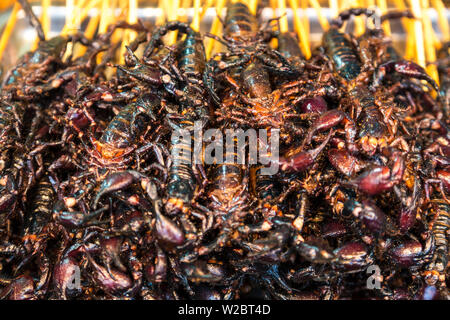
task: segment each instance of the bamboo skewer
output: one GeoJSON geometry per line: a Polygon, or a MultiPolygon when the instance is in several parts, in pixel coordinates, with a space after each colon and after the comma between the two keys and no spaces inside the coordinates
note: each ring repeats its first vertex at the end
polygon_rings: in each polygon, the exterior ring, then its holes
{"type": "Polygon", "coordinates": [[[41,21],[43,30],[46,37],[47,38],[48,38],[50,33],[51,27],[51,22],[49,14],[49,8],[51,5],[51,0],[42,0],[42,10],[41,21]]]}
{"type": "MultiPolygon", "coordinates": [[[[388,9],[387,8],[387,1],[385,0],[377,0],[377,4],[381,12],[381,14],[383,14],[387,13],[388,9]]],[[[391,36],[391,30],[389,22],[387,20],[383,22],[382,27],[384,32],[387,36],[391,36]]]]}
{"type": "Polygon", "coordinates": [[[432,4],[435,9],[436,9],[438,16],[438,20],[439,26],[443,35],[443,42],[447,42],[450,41],[450,33],[449,22],[446,17],[445,13],[447,9],[445,7],[442,1],[443,0],[432,0],[432,4]]]}
{"type": "Polygon", "coordinates": [[[310,28],[309,21],[307,13],[308,5],[308,0],[300,0],[301,7],[302,11],[302,17],[303,27],[304,27],[308,42],[308,47],[309,45],[309,40],[310,28]]]}
{"type": "Polygon", "coordinates": [[[325,31],[329,29],[329,23],[328,21],[323,14],[322,10],[318,1],[319,0],[309,0],[309,2],[311,5],[315,10],[318,17],[319,22],[324,32],[325,31]]]}
{"type": "MultiPolygon", "coordinates": [[[[137,14],[138,8],[138,1],[136,0],[129,0],[128,7],[128,15],[127,17],[128,23],[132,24],[136,24],[138,21],[138,12],[137,14]]],[[[128,32],[128,43],[130,43],[136,39],[137,35],[136,31],[131,30],[127,30],[128,32]]]]}
{"type": "Polygon", "coordinates": [[[102,0],[101,11],[101,15],[99,27],[99,33],[105,33],[107,29],[109,18],[109,5],[110,1],[108,0],[102,0]]]}
{"type": "Polygon", "coordinates": [[[165,1],[163,0],[159,0],[158,3],[158,8],[162,10],[162,13],[159,15],[158,16],[155,22],[155,25],[158,26],[162,25],[167,18],[166,15],[167,10],[164,10],[164,5],[165,1]]]}
{"type": "MultiPolygon", "coordinates": [[[[49,34],[50,30],[50,19],[48,13],[48,9],[50,5],[50,0],[41,0],[41,5],[42,11],[41,15],[40,20],[45,37],[47,38],[49,34]]],[[[38,46],[39,42],[39,38],[37,37],[34,42],[32,48],[32,50],[36,50],[38,46]]]]}
{"type": "Polygon", "coordinates": [[[433,64],[436,60],[436,54],[435,50],[432,24],[427,12],[429,8],[429,4],[428,0],[422,0],[422,7],[426,13],[422,15],[422,21],[423,25],[425,46],[426,59],[429,64],[426,69],[429,75],[438,83],[439,81],[439,74],[438,76],[437,65],[433,64]]]}
{"type": "Polygon", "coordinates": [[[251,14],[256,15],[257,12],[258,0],[249,0],[248,6],[251,14]]]}
{"type": "MultiPolygon", "coordinates": [[[[355,17],[355,32],[356,36],[361,36],[365,31],[365,21],[363,17],[355,17]]],[[[364,3],[362,2],[365,0],[353,0],[352,7],[364,7],[364,3]]]]}
{"type": "Polygon", "coordinates": [[[414,29],[416,49],[416,53],[417,63],[421,66],[425,68],[426,66],[426,62],[424,45],[424,41],[422,23],[422,14],[419,0],[410,0],[411,5],[413,13],[416,18],[413,23],[414,23],[414,29]]]}
{"type": "MultiPolygon", "coordinates": [[[[88,16],[90,10],[91,10],[97,6],[100,2],[102,0],[92,0],[94,1],[90,1],[82,10],[83,11],[78,10],[79,14],[77,19],[81,22],[88,16]]],[[[67,35],[69,32],[70,27],[71,29],[71,25],[75,24],[75,21],[73,21],[69,23],[67,22],[63,28],[61,32],[61,35],[67,35]]]]}
{"type": "Polygon", "coordinates": [[[300,46],[302,50],[303,53],[307,59],[309,59],[311,55],[310,47],[308,35],[303,25],[298,16],[298,11],[297,4],[296,0],[289,0],[289,4],[293,11],[294,22],[294,26],[297,32],[300,42],[300,46]]]}
{"type": "MultiPolygon", "coordinates": [[[[269,2],[272,10],[272,17],[273,19],[277,19],[277,1],[279,0],[270,0],[269,2]]],[[[273,48],[277,48],[278,46],[278,39],[275,37],[273,37],[270,42],[270,43],[273,48]]]]}
{"type": "Polygon", "coordinates": [[[5,28],[0,39],[0,61],[2,58],[3,54],[15,25],[17,20],[17,15],[21,7],[20,5],[17,1],[14,5],[11,13],[5,28]]]}
{"type": "Polygon", "coordinates": [[[188,21],[187,9],[192,7],[192,0],[181,0],[181,4],[179,9],[178,10],[178,19],[179,21],[187,23],[188,21]]]}
{"type": "MultiPolygon", "coordinates": [[[[171,4],[170,9],[168,12],[168,22],[177,20],[178,16],[178,10],[180,6],[180,0],[171,0],[171,4]]],[[[175,43],[177,39],[177,34],[179,34],[175,31],[171,31],[168,35],[168,44],[171,45],[175,44],[175,43]]]]}
{"type": "MultiPolygon", "coordinates": [[[[436,61],[436,51],[441,45],[441,41],[450,41],[449,23],[446,17],[446,9],[442,0],[408,0],[411,9],[416,19],[402,18],[402,24],[408,35],[405,53],[405,59],[413,59],[420,65],[426,68],[429,74],[437,81],[438,77],[436,66],[432,63],[436,61]],[[437,37],[428,14],[431,5],[437,10],[439,28],[442,34],[442,40],[437,37]]],[[[66,0],[66,22],[60,34],[64,36],[75,32],[83,20],[87,18],[91,9],[98,8],[100,13],[91,17],[85,31],[86,37],[92,38],[95,33],[104,33],[113,21],[126,18],[129,24],[137,23],[138,0],[66,0]],[[120,9],[119,15],[114,9],[120,9]]],[[[193,6],[194,12],[191,27],[195,30],[200,31],[200,23],[208,8],[214,5],[219,15],[225,5],[226,0],[205,0],[202,8],[202,0],[158,0],[164,14],[158,15],[157,24],[161,24],[167,13],[167,21],[172,21],[184,18],[185,8],[193,6]]],[[[309,39],[309,22],[306,11],[308,4],[315,10],[321,27],[325,32],[329,27],[329,23],[323,13],[319,0],[288,0],[293,13],[294,28],[299,38],[302,51],[308,59],[311,54],[309,39]],[[299,5],[302,10],[302,18],[299,14],[299,5]]],[[[371,7],[376,4],[383,14],[387,12],[388,8],[387,0],[328,0],[332,17],[336,17],[339,11],[353,7],[371,7]]],[[[269,0],[275,15],[279,16],[279,26],[280,32],[289,32],[289,27],[286,12],[286,0],[269,0]]],[[[17,8],[21,6],[15,3],[10,17],[0,40],[0,59],[5,48],[17,18],[17,8]]],[[[113,35],[113,41],[122,41],[120,53],[124,53],[125,47],[137,37],[136,32],[131,30],[117,30],[113,35]]],[[[48,11],[52,0],[41,0],[42,13],[40,18],[46,38],[50,32],[50,17],[48,11]]],[[[77,44],[75,49],[69,42],[65,57],[69,56],[73,52],[76,57],[86,51],[84,47],[77,44]]],[[[365,28],[364,19],[360,17],[355,17],[355,32],[357,36],[363,34],[365,28]]],[[[216,17],[212,24],[210,32],[217,36],[221,27],[220,20],[216,17]]],[[[246,2],[251,12],[256,15],[258,0],[240,0],[246,2]]],[[[216,42],[212,39],[208,39],[206,47],[207,58],[211,56],[216,42]]],[[[400,10],[409,9],[403,0],[393,0],[395,6],[400,10]]],[[[170,45],[175,43],[177,36],[176,31],[168,34],[166,42],[170,45]]],[[[389,22],[385,21],[382,27],[388,37],[391,33],[389,22]]],[[[103,55],[99,54],[98,59],[103,55]]],[[[238,0],[228,0],[234,2],[238,0]]]]}
{"type": "Polygon", "coordinates": [[[194,0],[194,13],[191,25],[192,29],[198,32],[199,30],[200,32],[200,24],[201,14],[200,9],[201,5],[200,0],[194,0]]]}
{"type": "Polygon", "coordinates": [[[0,2],[0,11],[1,11],[5,10],[11,6],[13,6],[13,4],[17,1],[15,0],[2,0],[4,1],[0,2]]]}
{"type": "Polygon", "coordinates": [[[278,7],[280,11],[279,13],[280,19],[279,17],[280,31],[281,33],[285,33],[288,32],[288,22],[286,8],[286,4],[285,0],[278,0],[278,7]]]}
{"type": "MultiPolygon", "coordinates": [[[[226,0],[218,0],[216,3],[216,9],[217,15],[214,20],[211,27],[210,32],[212,34],[217,35],[219,32],[221,25],[221,23],[218,17],[220,16],[225,5],[226,0]]],[[[206,50],[206,55],[208,59],[210,58],[214,48],[215,43],[215,39],[209,39],[206,50]]]]}
{"type": "Polygon", "coordinates": [[[339,13],[339,9],[338,0],[329,0],[329,6],[331,10],[332,17],[335,18],[337,17],[339,13]]]}
{"type": "MultiPolygon", "coordinates": [[[[413,20],[407,18],[403,18],[402,21],[403,26],[407,35],[406,40],[405,58],[409,60],[414,59],[415,55],[414,29],[414,25],[413,20]]],[[[394,0],[394,4],[398,9],[403,11],[408,9],[404,2],[404,0],[394,0]]]]}
{"type": "Polygon", "coordinates": [[[202,20],[207,12],[208,8],[212,7],[213,3],[214,5],[215,0],[207,0],[204,5],[201,9],[200,20],[202,20]]]}

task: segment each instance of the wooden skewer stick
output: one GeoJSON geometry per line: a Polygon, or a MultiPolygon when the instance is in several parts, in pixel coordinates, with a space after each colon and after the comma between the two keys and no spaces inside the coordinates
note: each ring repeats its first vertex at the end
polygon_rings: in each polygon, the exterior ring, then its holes
{"type": "MultiPolygon", "coordinates": [[[[66,0],[66,18],[65,25],[62,32],[60,33],[64,36],[66,36],[73,33],[75,28],[74,25],[74,20],[75,0],[66,0]]],[[[63,61],[66,61],[73,53],[73,42],[68,42],[67,47],[63,57],[63,61]]]]}
{"type": "MultiPolygon", "coordinates": [[[[221,23],[218,17],[215,17],[215,18],[211,27],[210,32],[211,34],[218,35],[219,32],[221,27],[221,23]]],[[[215,39],[209,39],[206,50],[206,54],[208,59],[210,58],[214,48],[215,43],[215,39]]],[[[226,0],[218,0],[216,3],[216,8],[217,16],[220,16],[225,5],[226,0]]]]}
{"type": "Polygon", "coordinates": [[[257,12],[258,0],[249,0],[248,6],[251,14],[256,15],[257,12]]]}
{"type": "MultiPolygon", "coordinates": [[[[277,18],[277,1],[279,0],[270,0],[269,2],[272,10],[272,18],[275,19],[277,18]]],[[[275,37],[271,39],[270,43],[273,48],[277,48],[278,46],[278,39],[275,37]]]]}
{"type": "Polygon", "coordinates": [[[442,1],[443,0],[432,0],[432,4],[435,9],[436,9],[438,16],[438,20],[439,26],[443,35],[443,42],[447,42],[450,41],[450,33],[449,22],[446,17],[446,13],[448,9],[446,9],[442,1]]]}
{"type": "MultiPolygon", "coordinates": [[[[308,0],[300,0],[301,7],[302,11],[302,20],[305,31],[308,39],[308,43],[309,43],[309,39],[310,29],[309,20],[307,14],[308,4],[308,0]]],[[[309,44],[308,45],[309,47],[309,44]]]]}
{"type": "Polygon", "coordinates": [[[319,0],[309,0],[309,2],[311,5],[315,10],[317,14],[319,22],[323,30],[323,31],[327,31],[329,28],[329,23],[328,21],[323,14],[322,10],[318,1],[319,0]]]}
{"type": "Polygon", "coordinates": [[[207,0],[201,9],[200,21],[201,20],[202,20],[207,12],[208,8],[212,7],[213,3],[214,5],[215,0],[207,0]]]}
{"type": "Polygon", "coordinates": [[[422,6],[424,13],[422,16],[423,29],[425,37],[424,36],[425,46],[425,51],[428,65],[426,69],[429,75],[439,84],[439,74],[438,76],[437,66],[432,63],[436,61],[436,54],[435,50],[432,24],[428,14],[429,4],[428,0],[422,0],[422,6]]]}
{"type": "Polygon", "coordinates": [[[426,67],[426,63],[424,46],[424,42],[422,22],[422,13],[419,0],[408,0],[410,1],[413,13],[416,18],[413,23],[414,23],[414,29],[416,48],[416,62],[421,66],[425,68],[426,67]]]}
{"type": "MultiPolygon", "coordinates": [[[[377,0],[377,4],[380,9],[382,14],[384,14],[388,12],[387,4],[386,0],[377,0]]],[[[386,35],[389,36],[391,35],[391,30],[390,25],[388,20],[387,20],[383,22],[382,27],[386,35]]]]}
{"type": "Polygon", "coordinates": [[[300,46],[304,55],[305,55],[306,59],[309,59],[311,55],[309,39],[303,24],[300,20],[298,16],[298,9],[296,0],[289,0],[289,4],[293,11],[294,23],[295,29],[297,32],[300,42],[300,46]]]}
{"type": "Polygon", "coordinates": [[[47,38],[48,38],[50,33],[51,27],[51,22],[49,12],[49,8],[51,5],[51,0],[42,0],[42,9],[41,22],[44,33],[46,37],[47,38]]]}
{"type": "Polygon", "coordinates": [[[279,21],[280,27],[280,31],[283,33],[288,32],[288,24],[286,8],[286,4],[285,0],[278,0],[278,4],[280,20],[279,21]]]}
{"type": "MultiPolygon", "coordinates": [[[[128,19],[128,23],[132,24],[136,24],[138,21],[138,12],[137,14],[138,8],[138,1],[136,0],[129,0],[128,14],[127,19],[128,19]]],[[[136,31],[130,30],[126,30],[129,31],[128,36],[128,43],[130,43],[136,39],[137,35],[136,31]]]]}
{"type": "MultiPolygon", "coordinates": [[[[41,0],[41,6],[42,10],[40,20],[45,37],[48,38],[50,30],[50,20],[48,12],[48,9],[50,5],[50,0],[41,0]]],[[[39,38],[36,38],[33,44],[32,49],[32,50],[36,50],[38,46],[39,42],[39,38]]]]}
{"type": "MultiPolygon", "coordinates": [[[[97,14],[97,15],[91,17],[89,21],[85,31],[84,34],[87,39],[93,39],[94,36],[99,24],[100,19],[100,15],[99,10],[97,14]]],[[[80,56],[84,55],[87,49],[86,47],[82,46],[81,45],[78,52],[78,56],[80,56]]]]}
{"type": "Polygon", "coordinates": [[[339,9],[338,0],[329,0],[329,6],[331,10],[332,16],[334,18],[336,18],[337,17],[339,13],[339,9]]]}
{"type": "MultiPolygon", "coordinates": [[[[92,0],[94,1],[90,1],[85,7],[83,7],[81,12],[78,11],[76,11],[80,13],[78,14],[79,18],[78,18],[80,22],[84,20],[88,15],[90,10],[97,6],[100,2],[102,0],[92,0]]],[[[63,28],[61,32],[61,35],[67,35],[69,31],[70,25],[71,24],[66,24],[63,28]]],[[[73,23],[75,22],[74,20],[73,23]]]]}
{"type": "Polygon", "coordinates": [[[181,0],[180,8],[178,10],[178,15],[177,20],[183,22],[187,23],[188,22],[188,18],[187,9],[191,8],[193,5],[192,1],[190,0],[181,0]]]}
{"type": "MultiPolygon", "coordinates": [[[[170,9],[168,13],[168,21],[173,21],[177,20],[178,16],[178,10],[180,6],[180,0],[172,0],[170,9]]],[[[177,34],[179,34],[175,31],[171,31],[168,35],[168,44],[171,45],[175,44],[177,39],[177,34]]]]}
{"type": "Polygon", "coordinates": [[[105,33],[107,29],[108,25],[109,18],[110,12],[109,13],[110,1],[108,0],[102,0],[101,13],[100,23],[99,28],[99,33],[105,33]]]}
{"type": "Polygon", "coordinates": [[[375,7],[375,0],[366,0],[366,5],[368,8],[372,8],[375,7]]]}
{"type": "MultiPolygon", "coordinates": [[[[414,58],[415,54],[414,30],[414,25],[413,20],[406,18],[402,18],[402,23],[406,33],[406,41],[405,58],[409,60],[414,58]]],[[[397,8],[402,11],[408,9],[404,1],[405,0],[394,0],[394,3],[397,8]]]]}
{"type": "MultiPolygon", "coordinates": [[[[356,36],[361,36],[365,31],[365,22],[363,17],[355,17],[355,32],[356,36]]],[[[355,7],[364,7],[364,0],[353,0],[352,6],[355,7]]]]}
{"type": "Polygon", "coordinates": [[[158,15],[157,19],[156,17],[155,25],[157,26],[161,26],[167,19],[166,15],[167,11],[165,9],[165,0],[159,0],[158,3],[158,7],[161,11],[162,9],[162,14],[158,15]]]}
{"type": "Polygon", "coordinates": [[[15,0],[2,0],[4,1],[0,2],[0,11],[1,11],[5,10],[11,6],[15,3],[15,0]]]}
{"type": "Polygon", "coordinates": [[[196,31],[200,31],[200,7],[201,5],[200,0],[194,0],[194,12],[193,19],[191,24],[191,28],[196,31]]]}
{"type": "Polygon", "coordinates": [[[3,54],[6,47],[17,20],[17,15],[21,7],[20,5],[17,1],[14,5],[11,13],[5,28],[0,39],[0,61],[2,58],[3,54]]]}

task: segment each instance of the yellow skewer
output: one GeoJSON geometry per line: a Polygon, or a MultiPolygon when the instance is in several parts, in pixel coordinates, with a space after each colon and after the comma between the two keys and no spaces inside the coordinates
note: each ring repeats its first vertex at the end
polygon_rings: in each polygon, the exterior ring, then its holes
{"type": "Polygon", "coordinates": [[[9,40],[11,34],[14,28],[15,24],[17,20],[17,15],[19,11],[21,8],[20,4],[16,1],[13,8],[5,28],[0,39],[0,60],[1,60],[5,49],[9,40]]]}
{"type": "Polygon", "coordinates": [[[311,5],[315,10],[317,14],[319,22],[323,30],[324,31],[325,31],[329,29],[329,23],[328,21],[323,14],[322,10],[318,1],[319,0],[309,0],[309,2],[311,5]]]}
{"type": "MultiPolygon", "coordinates": [[[[301,7],[302,11],[302,20],[306,35],[307,35],[308,43],[309,43],[309,39],[310,29],[309,20],[307,15],[308,1],[309,0],[300,0],[301,7]]],[[[307,45],[309,46],[309,44],[307,45]]]]}
{"type": "Polygon", "coordinates": [[[16,1],[17,0],[3,0],[0,4],[0,11],[6,10],[8,8],[13,5],[16,1]]]}
{"type": "MultiPolygon", "coordinates": [[[[180,0],[171,0],[170,10],[168,12],[168,22],[177,20],[178,16],[178,10],[180,6],[180,0]]],[[[175,31],[171,31],[168,35],[168,39],[167,43],[170,45],[176,44],[175,43],[177,39],[177,32],[175,31]]]]}
{"type": "MultiPolygon", "coordinates": [[[[93,39],[99,25],[100,19],[100,10],[98,10],[96,15],[91,17],[89,21],[85,31],[84,34],[87,39],[93,39]]],[[[87,49],[85,46],[79,46],[76,56],[78,57],[84,55],[87,49]]],[[[90,1],[90,3],[88,3],[89,10],[88,11],[97,6],[100,4],[100,1],[90,1]]],[[[84,20],[84,16],[82,19],[84,20]]]]}
{"type": "MultiPolygon", "coordinates": [[[[117,20],[127,20],[128,23],[128,15],[129,9],[128,7],[129,1],[127,1],[127,6],[123,9],[125,10],[118,10],[119,0],[110,0],[110,9],[111,15],[108,19],[108,27],[117,20]],[[115,16],[117,11],[119,11],[119,16],[115,16]]],[[[112,35],[112,43],[116,43],[121,42],[123,43],[128,41],[128,34],[123,31],[130,31],[128,30],[117,29],[112,35]]]]}
{"type": "MultiPolygon", "coordinates": [[[[128,23],[132,24],[136,24],[138,21],[138,12],[137,14],[138,8],[138,1],[136,0],[129,0],[128,17],[127,15],[128,23]]],[[[130,43],[135,40],[137,36],[136,32],[131,30],[127,30],[128,32],[128,43],[130,43]]]]}
{"type": "MultiPolygon", "coordinates": [[[[221,23],[218,17],[215,17],[211,27],[210,32],[212,34],[217,35],[221,27],[221,23]]],[[[213,51],[214,47],[216,41],[213,39],[209,39],[206,50],[206,54],[208,59],[210,58],[213,51]]],[[[225,5],[226,0],[219,0],[216,2],[216,6],[217,16],[220,16],[225,5]]]]}
{"type": "Polygon", "coordinates": [[[155,22],[156,26],[160,26],[165,23],[163,22],[166,21],[166,12],[164,4],[165,4],[165,0],[159,0],[158,3],[158,8],[161,9],[162,9],[162,14],[158,15],[158,16],[155,22]]]}
{"type": "Polygon", "coordinates": [[[187,9],[192,7],[192,0],[181,0],[181,4],[179,9],[178,10],[178,20],[186,23],[188,20],[187,9]]]}
{"type": "Polygon", "coordinates": [[[294,23],[295,29],[297,32],[298,36],[300,40],[300,46],[304,55],[308,59],[310,58],[311,54],[309,41],[308,34],[304,28],[303,24],[300,20],[298,16],[298,9],[296,0],[289,0],[289,4],[293,11],[294,23]]]}
{"type": "MultiPolygon", "coordinates": [[[[365,31],[365,22],[363,17],[355,17],[355,32],[356,36],[361,36],[365,31]]],[[[364,0],[354,0],[352,4],[352,7],[364,7],[364,0]]]]}
{"type": "Polygon", "coordinates": [[[429,64],[426,69],[429,75],[438,83],[439,81],[439,77],[437,69],[437,66],[432,63],[436,61],[436,54],[435,50],[434,43],[432,24],[428,14],[429,4],[428,0],[422,0],[422,7],[426,13],[422,15],[423,28],[425,37],[424,36],[425,44],[425,50],[427,61],[429,64]]]}
{"type": "MultiPolygon", "coordinates": [[[[270,0],[269,2],[272,10],[272,18],[275,19],[277,18],[277,1],[279,0],[270,0]]],[[[278,39],[275,37],[273,37],[270,42],[270,43],[273,48],[277,48],[278,46],[278,39]]]]}
{"type": "Polygon", "coordinates": [[[432,0],[432,4],[435,9],[436,9],[438,16],[438,20],[439,26],[443,35],[443,42],[445,42],[450,41],[450,37],[449,22],[446,17],[446,11],[449,9],[446,9],[442,1],[443,0],[432,0]]]}
{"type": "MultiPolygon", "coordinates": [[[[91,10],[99,4],[101,0],[95,0],[91,1],[83,8],[81,12],[78,10],[77,12],[79,13],[77,18],[81,23],[88,15],[90,10],[91,10]]],[[[66,23],[61,32],[61,35],[67,35],[71,24],[70,23],[66,23]]],[[[74,23],[75,23],[75,21],[71,22],[74,23]]]]}
{"type": "Polygon", "coordinates": [[[339,13],[339,9],[338,0],[329,0],[329,6],[331,10],[332,14],[332,17],[335,18],[337,17],[339,13]]]}
{"type": "Polygon", "coordinates": [[[426,67],[426,63],[424,47],[424,41],[422,23],[422,14],[420,5],[419,0],[408,0],[410,1],[413,13],[416,18],[413,23],[414,23],[414,29],[416,48],[416,53],[417,63],[421,66],[425,68],[426,67]]]}
{"type": "Polygon", "coordinates": [[[100,23],[99,28],[99,33],[105,33],[107,29],[109,17],[109,9],[110,1],[108,0],[102,0],[101,13],[100,23]]]}
{"type": "Polygon", "coordinates": [[[48,38],[50,33],[51,27],[51,22],[49,14],[49,8],[51,5],[51,0],[42,0],[42,10],[41,21],[43,30],[46,38],[48,38]]]}
{"type": "MultiPolygon", "coordinates": [[[[414,25],[413,20],[406,18],[402,18],[402,23],[406,33],[406,41],[405,58],[409,60],[414,58],[415,54],[414,30],[414,25]]],[[[394,3],[398,10],[399,10],[403,11],[408,9],[404,2],[404,0],[394,0],[394,3]]]]}
{"type": "MultiPolygon", "coordinates": [[[[387,13],[388,9],[387,8],[387,4],[386,0],[377,0],[377,4],[382,14],[383,14],[387,13]]],[[[391,35],[391,30],[389,22],[387,20],[383,22],[382,27],[386,35],[389,36],[391,35]]]]}
{"type": "MultiPolygon", "coordinates": [[[[41,4],[42,12],[40,19],[43,31],[46,38],[47,38],[50,30],[50,19],[48,13],[48,9],[50,5],[50,0],[41,0],[41,4]]],[[[36,50],[38,46],[39,42],[39,38],[36,38],[31,49],[32,50],[36,50]]]]}
{"type": "Polygon", "coordinates": [[[249,0],[248,6],[250,11],[253,15],[256,15],[257,12],[258,0],[249,0]]]}
{"type": "MultiPolygon", "coordinates": [[[[75,1],[73,0],[66,0],[66,18],[65,25],[63,31],[66,31],[60,33],[65,36],[74,33],[75,29],[74,23],[74,19],[75,1]]],[[[67,47],[63,57],[63,61],[64,61],[73,54],[73,42],[68,42],[67,47]]]]}
{"type": "Polygon", "coordinates": [[[199,30],[200,32],[200,7],[201,5],[200,0],[194,0],[194,14],[193,19],[191,25],[192,29],[198,32],[199,30]]]}
{"type": "Polygon", "coordinates": [[[284,33],[288,31],[288,24],[286,8],[286,4],[285,0],[278,0],[278,4],[280,20],[279,19],[280,26],[280,30],[283,34],[284,33]]]}
{"type": "Polygon", "coordinates": [[[212,7],[213,3],[214,5],[215,0],[207,0],[201,10],[200,19],[201,20],[203,19],[208,9],[208,8],[212,7]]]}
{"type": "Polygon", "coordinates": [[[66,35],[73,31],[73,12],[75,8],[75,5],[74,0],[66,0],[66,18],[65,25],[62,32],[61,33],[62,35],[66,35]]]}

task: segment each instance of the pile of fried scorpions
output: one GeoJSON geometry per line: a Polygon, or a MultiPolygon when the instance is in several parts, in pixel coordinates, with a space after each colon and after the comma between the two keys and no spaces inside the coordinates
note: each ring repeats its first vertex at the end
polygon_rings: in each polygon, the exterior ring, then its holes
{"type": "Polygon", "coordinates": [[[188,24],[176,21],[158,27],[120,22],[110,26],[107,32],[88,39],[81,34],[46,39],[38,20],[25,0],[20,0],[32,25],[38,30],[40,41],[37,49],[24,55],[4,76],[0,90],[0,299],[449,299],[450,153],[450,44],[443,44],[437,62],[440,86],[416,63],[403,59],[381,28],[370,28],[359,38],[341,28],[352,16],[363,16],[367,21],[405,18],[414,19],[410,12],[391,12],[379,17],[370,9],[348,9],[335,18],[309,60],[305,59],[293,33],[280,33],[275,23],[260,24],[245,4],[238,2],[228,5],[222,37],[196,32],[188,24]],[[126,49],[123,64],[114,64],[121,48],[110,40],[117,29],[131,29],[139,35],[126,49]],[[266,132],[266,139],[249,135],[235,148],[222,150],[219,142],[222,132],[248,132],[266,132]],[[265,162],[221,161],[238,157],[241,151],[247,152],[256,146],[267,155],[265,162]],[[214,146],[214,163],[205,161],[208,148],[195,149],[199,132],[213,132],[206,145],[214,146]],[[225,48],[207,61],[203,41],[211,37],[225,48]],[[172,46],[164,44],[164,35],[176,29],[179,40],[172,46]],[[85,48],[81,56],[66,55],[69,43],[85,48]],[[276,172],[267,175],[267,167],[277,167],[276,172]],[[107,69],[114,69],[113,77],[106,77],[107,69]],[[269,141],[277,144],[277,158],[269,141]]]}

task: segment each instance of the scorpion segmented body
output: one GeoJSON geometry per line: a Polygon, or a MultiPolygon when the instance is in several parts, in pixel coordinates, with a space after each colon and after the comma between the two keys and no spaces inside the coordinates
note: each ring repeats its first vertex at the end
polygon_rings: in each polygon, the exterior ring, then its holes
{"type": "Polygon", "coordinates": [[[97,140],[91,137],[92,143],[96,146],[94,150],[88,151],[98,164],[102,166],[121,167],[130,161],[130,153],[136,149],[136,145],[142,135],[148,127],[155,111],[160,105],[161,100],[156,94],[146,94],[126,106],[113,118],[105,129],[101,137],[97,140]]]}
{"type": "Polygon", "coordinates": [[[438,58],[440,62],[438,64],[439,79],[441,91],[441,93],[444,97],[444,110],[448,117],[450,114],[450,42],[445,43],[438,53],[438,58]]]}
{"type": "Polygon", "coordinates": [[[257,41],[257,34],[259,30],[257,20],[255,16],[251,14],[249,8],[244,3],[240,2],[229,3],[231,4],[227,7],[227,14],[225,20],[225,27],[224,29],[225,39],[237,42],[243,44],[248,41],[253,42],[257,41]]]}
{"type": "Polygon", "coordinates": [[[361,73],[361,63],[353,44],[346,34],[339,31],[338,28],[339,24],[332,24],[329,30],[323,35],[323,43],[327,54],[333,62],[333,65],[338,75],[348,81],[355,79],[361,73]]]}
{"type": "Polygon", "coordinates": [[[182,76],[178,84],[166,79],[166,85],[172,83],[171,87],[176,86],[175,90],[170,89],[168,93],[174,93],[175,98],[179,105],[178,111],[167,115],[167,119],[173,130],[170,146],[172,156],[167,185],[167,199],[165,207],[167,213],[172,214],[180,211],[186,213],[190,210],[191,203],[197,186],[192,163],[192,159],[187,159],[186,154],[191,158],[194,139],[192,139],[194,127],[196,122],[200,123],[201,128],[207,124],[209,116],[202,82],[202,78],[205,67],[206,59],[203,41],[199,33],[190,28],[187,24],[179,22],[170,22],[158,29],[147,46],[144,55],[150,55],[154,49],[162,44],[161,37],[170,30],[178,30],[186,34],[186,39],[176,46],[176,58],[177,64],[169,67],[178,69],[176,73],[182,76]],[[189,133],[189,138],[183,139],[179,133],[189,133]]]}
{"type": "MultiPolygon", "coordinates": [[[[35,188],[34,195],[33,204],[27,213],[25,217],[24,237],[27,239],[40,236],[44,228],[52,221],[53,206],[55,198],[55,193],[51,184],[47,177],[43,177],[38,183],[35,188]]],[[[25,241],[25,245],[27,245],[27,241],[25,241]]]]}
{"type": "Polygon", "coordinates": [[[239,2],[230,3],[227,8],[227,13],[224,24],[224,33],[223,40],[211,35],[210,36],[225,44],[229,52],[222,52],[217,54],[208,61],[204,75],[204,82],[209,91],[211,96],[216,103],[220,105],[220,99],[216,92],[215,83],[215,79],[222,73],[228,71],[235,77],[250,64],[258,65],[257,70],[266,69],[281,75],[288,75],[297,74],[298,70],[292,65],[278,52],[269,47],[268,42],[278,34],[274,31],[259,27],[258,20],[250,11],[246,4],[239,2]],[[219,63],[215,58],[222,58],[219,63]]]}
{"type": "Polygon", "coordinates": [[[0,171],[2,171],[9,166],[11,154],[11,151],[15,144],[20,141],[22,133],[21,125],[25,111],[24,104],[12,102],[10,103],[2,101],[0,103],[0,139],[2,146],[0,153],[0,171]]]}
{"type": "Polygon", "coordinates": [[[432,222],[431,231],[435,239],[435,244],[436,248],[432,260],[427,266],[425,273],[426,281],[431,284],[439,283],[438,284],[442,293],[447,300],[449,297],[448,289],[445,284],[447,279],[445,275],[448,268],[449,248],[450,213],[450,205],[442,200],[438,201],[432,201],[431,205],[435,214],[432,222]]]}
{"type": "Polygon", "coordinates": [[[326,52],[333,62],[333,66],[339,77],[344,80],[344,85],[347,89],[350,102],[356,109],[359,114],[356,121],[359,130],[358,137],[360,140],[363,150],[370,154],[375,152],[377,147],[382,147],[386,146],[385,138],[388,132],[387,128],[383,120],[383,116],[375,102],[374,96],[363,79],[367,77],[363,71],[365,67],[362,63],[359,57],[358,52],[351,41],[346,34],[342,33],[338,30],[342,25],[344,21],[352,15],[360,15],[364,14],[370,16],[374,14],[373,10],[365,9],[350,9],[341,13],[331,24],[330,30],[325,33],[323,37],[323,41],[326,52]]]}

